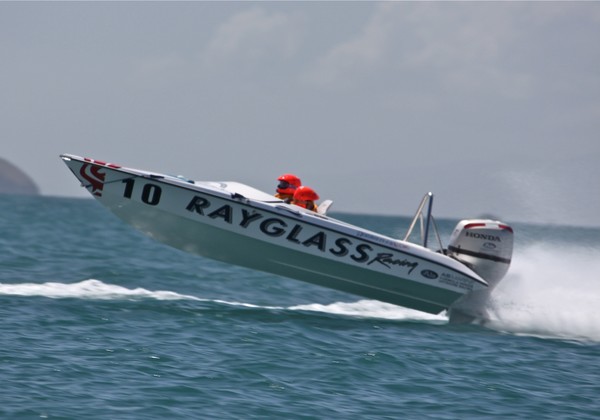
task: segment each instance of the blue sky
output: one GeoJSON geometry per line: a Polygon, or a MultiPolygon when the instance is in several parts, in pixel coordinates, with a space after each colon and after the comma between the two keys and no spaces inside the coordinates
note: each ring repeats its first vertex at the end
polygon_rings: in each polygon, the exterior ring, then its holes
{"type": "Polygon", "coordinates": [[[505,220],[600,226],[600,140],[600,3],[594,2],[161,2],[0,2],[0,139],[3,156],[33,177],[45,195],[86,196],[57,155],[70,153],[149,170],[180,174],[199,180],[237,180],[271,192],[278,174],[293,171],[324,198],[333,199],[335,211],[412,215],[424,192],[435,192],[437,217],[470,217],[492,213],[505,220]]]}

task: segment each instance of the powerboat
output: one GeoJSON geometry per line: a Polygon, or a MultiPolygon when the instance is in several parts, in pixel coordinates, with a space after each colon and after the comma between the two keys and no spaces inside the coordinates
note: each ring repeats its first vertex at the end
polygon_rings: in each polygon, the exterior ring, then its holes
{"type": "Polygon", "coordinates": [[[184,251],[227,263],[262,271],[433,314],[449,311],[451,321],[466,322],[485,317],[484,304],[490,291],[504,276],[510,265],[513,243],[513,229],[500,221],[482,219],[462,220],[454,229],[447,248],[442,247],[432,213],[433,194],[429,193],[422,200],[405,237],[401,239],[392,238],[336,219],[327,215],[331,200],[324,201],[315,212],[282,201],[270,194],[238,182],[195,181],[181,177],[146,171],[64,153],[61,158],[76,177],[92,196],[124,221],[154,239],[184,251]],[[421,232],[421,243],[410,241],[418,226],[421,232]],[[436,236],[439,246],[432,248],[428,244],[430,236],[436,236]]]}

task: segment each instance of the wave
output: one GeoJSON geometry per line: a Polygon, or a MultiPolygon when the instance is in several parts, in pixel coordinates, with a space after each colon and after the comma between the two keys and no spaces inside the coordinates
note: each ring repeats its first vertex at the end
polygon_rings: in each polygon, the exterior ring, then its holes
{"type": "MultiPolygon", "coordinates": [[[[543,337],[600,342],[600,310],[598,306],[600,291],[600,249],[591,247],[579,247],[571,245],[553,245],[551,249],[548,242],[531,245],[515,254],[511,268],[507,276],[493,292],[487,308],[491,319],[483,325],[488,328],[503,332],[543,337]]],[[[44,283],[0,284],[0,295],[41,296],[51,298],[74,298],[104,300],[188,300],[249,308],[272,310],[307,311],[354,317],[434,323],[448,323],[446,314],[433,315],[373,300],[361,300],[353,302],[337,302],[329,304],[306,304],[287,307],[275,306],[262,306],[248,303],[209,299],[162,290],[154,291],[141,288],[130,289],[121,286],[104,283],[100,280],[91,279],[69,284],[53,282],[44,283]]]]}
{"type": "Polygon", "coordinates": [[[130,289],[116,285],[106,284],[99,280],[89,279],[80,282],[69,284],[54,282],[40,283],[4,284],[0,283],[0,295],[32,296],[36,296],[52,298],[73,298],[103,300],[139,299],[174,300],[191,300],[206,301],[204,299],[169,291],[151,291],[141,288],[130,289]]]}
{"type": "Polygon", "coordinates": [[[180,294],[176,292],[159,290],[153,291],[142,288],[130,289],[122,286],[111,284],[107,284],[99,280],[93,279],[89,279],[80,282],[68,284],[55,282],[40,283],[0,284],[0,295],[27,296],[31,296],[44,297],[56,299],[67,298],[73,298],[93,300],[137,300],[152,299],[161,301],[184,300],[189,300],[201,302],[211,302],[228,305],[252,308],[279,309],[285,309],[280,307],[266,307],[245,303],[201,298],[190,295],[180,294]]]}
{"type": "Polygon", "coordinates": [[[74,298],[94,300],[137,300],[152,299],[161,301],[168,300],[188,300],[202,302],[211,302],[224,305],[273,310],[283,310],[317,312],[346,316],[395,320],[412,320],[442,322],[447,322],[447,318],[443,315],[433,315],[373,300],[362,300],[355,302],[338,302],[326,305],[314,304],[297,305],[288,307],[276,306],[263,306],[240,302],[236,302],[214,299],[207,299],[175,292],[162,290],[154,291],[141,288],[130,289],[119,285],[108,284],[96,279],[90,279],[70,284],[54,282],[40,283],[0,284],[0,295],[43,297],[58,299],[65,298],[74,298]]]}

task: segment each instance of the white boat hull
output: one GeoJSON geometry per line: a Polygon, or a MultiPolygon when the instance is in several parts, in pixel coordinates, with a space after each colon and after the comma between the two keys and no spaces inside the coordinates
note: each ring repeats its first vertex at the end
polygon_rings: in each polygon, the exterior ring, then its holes
{"type": "Polygon", "coordinates": [[[465,294],[487,288],[487,283],[467,267],[448,257],[411,243],[391,238],[283,203],[270,195],[238,183],[199,182],[194,184],[174,177],[127,168],[64,154],[62,159],[93,196],[123,220],[154,239],[185,251],[229,263],[305,281],[317,285],[430,313],[438,313],[448,308],[465,294]]]}

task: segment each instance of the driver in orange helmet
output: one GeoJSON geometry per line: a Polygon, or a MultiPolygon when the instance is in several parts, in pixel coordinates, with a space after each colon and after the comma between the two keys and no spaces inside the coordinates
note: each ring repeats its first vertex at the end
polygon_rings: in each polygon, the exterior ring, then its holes
{"type": "Polygon", "coordinates": [[[319,199],[318,194],[311,188],[307,186],[299,186],[296,190],[293,197],[292,203],[299,206],[316,212],[317,208],[315,201],[319,199]]]}
{"type": "Polygon", "coordinates": [[[284,174],[278,178],[279,183],[277,187],[275,197],[279,198],[289,204],[292,202],[294,194],[297,188],[301,187],[301,180],[296,176],[292,174],[284,174]]]}

